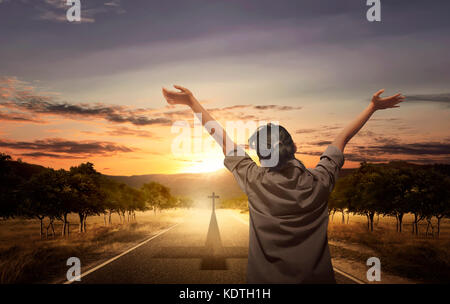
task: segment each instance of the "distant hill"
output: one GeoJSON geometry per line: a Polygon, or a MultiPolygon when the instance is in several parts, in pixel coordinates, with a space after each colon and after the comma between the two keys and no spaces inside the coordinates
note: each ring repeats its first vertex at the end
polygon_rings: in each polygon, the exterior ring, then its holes
{"type": "Polygon", "coordinates": [[[47,168],[44,167],[40,165],[32,164],[20,161],[7,161],[4,167],[2,167],[2,170],[6,170],[9,174],[13,174],[25,180],[27,180],[31,178],[34,174],[37,174],[47,169],[47,168]]]}
{"type": "MultiPolygon", "coordinates": [[[[201,173],[167,174],[153,174],[145,175],[123,176],[107,176],[110,178],[119,182],[122,182],[133,187],[140,188],[144,183],[157,182],[166,186],[171,189],[172,194],[188,196],[198,201],[207,200],[207,196],[214,192],[224,199],[234,198],[242,195],[243,193],[239,187],[232,174],[227,169],[223,169],[218,171],[209,173],[201,173]]],[[[340,176],[342,177],[352,173],[356,169],[342,169],[340,176]]]]}
{"type": "Polygon", "coordinates": [[[188,196],[197,201],[208,200],[207,196],[211,195],[213,191],[222,198],[233,198],[242,195],[243,193],[234,179],[233,175],[228,171],[223,169],[221,170],[209,173],[198,173],[168,174],[153,174],[145,175],[123,176],[107,176],[110,178],[119,182],[122,182],[133,187],[140,188],[144,183],[157,182],[170,188],[172,194],[177,195],[188,196]]]}

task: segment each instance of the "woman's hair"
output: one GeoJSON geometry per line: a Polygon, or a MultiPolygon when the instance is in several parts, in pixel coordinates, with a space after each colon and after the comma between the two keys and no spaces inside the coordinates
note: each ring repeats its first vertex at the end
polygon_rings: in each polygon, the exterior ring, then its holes
{"type": "Polygon", "coordinates": [[[281,126],[270,123],[266,125],[260,126],[249,139],[249,144],[250,148],[255,149],[261,163],[265,160],[270,160],[273,154],[279,152],[278,163],[274,166],[269,166],[269,170],[280,171],[289,160],[294,159],[297,148],[293,141],[291,136],[287,130],[281,126]],[[262,146],[267,139],[267,150],[263,148],[261,152],[260,142],[262,141],[262,146]],[[276,134],[272,134],[272,130],[275,133],[278,129],[278,138],[276,138],[276,134]]]}

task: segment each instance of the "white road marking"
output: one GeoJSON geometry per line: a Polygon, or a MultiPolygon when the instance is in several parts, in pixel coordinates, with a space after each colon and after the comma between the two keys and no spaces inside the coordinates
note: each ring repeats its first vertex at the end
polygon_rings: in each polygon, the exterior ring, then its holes
{"type": "Polygon", "coordinates": [[[335,267],[333,267],[334,271],[342,275],[358,284],[365,284],[367,283],[363,281],[343,271],[335,267]]]}
{"type": "Polygon", "coordinates": [[[139,247],[158,237],[172,229],[182,223],[178,223],[164,230],[153,236],[152,236],[133,247],[112,258],[97,266],[88,270],[78,277],[74,277],[74,281],[67,281],[63,283],[65,284],[70,284],[74,282],[75,282],[75,280],[79,278],[80,279],[89,274],[107,265],[139,247]]]}
{"type": "Polygon", "coordinates": [[[234,218],[238,221],[246,225],[249,225],[248,221],[246,221],[238,216],[234,214],[230,214],[230,216],[234,218]]]}
{"type": "MultiPolygon", "coordinates": [[[[367,283],[363,281],[341,270],[335,267],[333,267],[334,271],[342,275],[358,284],[365,284],[367,283]]],[[[249,225],[249,223],[240,217],[234,214],[230,214],[230,216],[234,218],[240,222],[246,225],[249,225]]]]}

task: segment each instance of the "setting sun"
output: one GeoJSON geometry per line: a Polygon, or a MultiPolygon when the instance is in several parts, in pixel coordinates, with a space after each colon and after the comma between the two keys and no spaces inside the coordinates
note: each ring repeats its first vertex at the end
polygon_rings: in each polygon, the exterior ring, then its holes
{"type": "Polygon", "coordinates": [[[215,159],[211,158],[213,159],[206,159],[195,162],[190,166],[187,166],[184,170],[183,168],[183,173],[203,173],[216,171],[224,168],[223,162],[216,158],[215,159]]]}

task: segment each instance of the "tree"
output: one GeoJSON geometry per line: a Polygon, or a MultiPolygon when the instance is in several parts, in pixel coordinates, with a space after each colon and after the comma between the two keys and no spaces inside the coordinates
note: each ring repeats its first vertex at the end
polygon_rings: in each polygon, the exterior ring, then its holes
{"type": "Polygon", "coordinates": [[[329,208],[333,214],[337,211],[342,212],[342,223],[345,224],[345,210],[349,211],[351,203],[353,187],[352,182],[351,176],[347,176],[339,179],[338,180],[334,189],[330,195],[328,200],[328,204],[329,208]]]}
{"type": "Polygon", "coordinates": [[[0,153],[0,162],[3,162],[12,160],[12,157],[11,156],[4,153],[0,153]]]}
{"type": "Polygon", "coordinates": [[[63,221],[63,226],[62,235],[70,234],[69,223],[66,216],[73,210],[76,199],[75,194],[72,190],[69,183],[69,176],[66,170],[57,170],[49,169],[32,177],[29,182],[24,184],[23,196],[21,211],[22,215],[29,217],[34,217],[40,220],[40,235],[43,236],[43,218],[48,217],[50,221],[50,225],[53,226],[53,219],[59,219],[63,221]]]}
{"type": "MultiPolygon", "coordinates": [[[[125,184],[116,182],[102,175],[94,169],[94,165],[88,162],[75,167],[70,167],[70,171],[62,170],[55,170],[12,160],[9,155],[0,153],[0,217],[7,218],[18,216],[29,218],[37,218],[40,222],[40,234],[43,238],[43,223],[45,218],[50,219],[47,228],[47,237],[49,229],[54,232],[54,227],[53,223],[55,219],[61,220],[63,224],[62,235],[70,235],[70,224],[67,217],[71,213],[78,214],[80,222],[80,232],[86,232],[87,216],[105,214],[105,225],[106,223],[106,213],[109,212],[109,223],[111,223],[111,212],[117,212],[122,220],[126,222],[126,213],[129,221],[136,218],[136,210],[144,211],[151,205],[155,211],[179,206],[182,202],[170,194],[170,189],[157,183],[151,183],[143,187],[146,192],[130,187],[125,184]]],[[[184,204],[191,204],[185,201],[184,204]]]]}
{"type": "Polygon", "coordinates": [[[430,202],[431,204],[430,195],[429,181],[430,175],[426,171],[426,169],[418,169],[414,171],[413,183],[411,189],[411,191],[407,193],[408,204],[409,210],[414,216],[414,220],[412,224],[412,233],[418,235],[419,235],[419,222],[426,218],[430,213],[430,202]]]}
{"type": "Polygon", "coordinates": [[[412,189],[414,177],[411,168],[394,168],[387,166],[380,169],[383,175],[382,189],[383,193],[383,198],[378,209],[382,215],[393,215],[396,219],[396,232],[402,232],[403,215],[409,212],[409,205],[408,194],[412,189]]]}
{"type": "Polygon", "coordinates": [[[147,204],[152,207],[155,213],[158,210],[169,208],[171,207],[171,198],[170,189],[158,183],[154,182],[149,182],[151,183],[145,184],[141,187],[141,191],[143,192],[143,196],[147,204]]]}
{"type": "MultiPolygon", "coordinates": [[[[112,213],[119,213],[121,198],[120,194],[119,183],[108,178],[104,178],[100,181],[102,182],[101,190],[102,189],[104,198],[103,205],[105,210],[104,214],[108,213],[108,224],[111,225],[112,223],[112,213]]],[[[105,226],[106,224],[106,216],[105,218],[105,226]]]]}
{"type": "Polygon", "coordinates": [[[381,201],[383,200],[382,189],[383,176],[382,175],[378,168],[373,165],[362,162],[360,168],[352,175],[351,182],[352,194],[350,198],[350,211],[359,214],[367,216],[367,226],[369,231],[373,231],[373,222],[375,213],[379,210],[381,201]]]}
{"type": "Polygon", "coordinates": [[[125,209],[128,213],[128,220],[129,222],[131,218],[135,219],[135,210],[144,211],[147,209],[144,198],[143,194],[140,190],[127,186],[126,185],[123,189],[124,198],[123,202],[125,203],[124,207],[125,209]]]}
{"type": "MultiPolygon", "coordinates": [[[[414,175],[411,169],[405,168],[397,171],[393,171],[392,174],[393,174],[391,179],[393,183],[392,191],[394,194],[393,205],[390,210],[396,218],[397,222],[397,231],[402,233],[402,228],[403,218],[404,214],[408,213],[410,209],[409,206],[408,196],[412,189],[414,179],[414,175]]],[[[388,188],[391,189],[391,187],[388,188]]]]}
{"type": "Polygon", "coordinates": [[[118,197],[117,195],[118,200],[117,213],[118,213],[121,220],[124,224],[126,219],[125,214],[128,208],[127,207],[128,199],[127,195],[126,190],[128,186],[127,185],[122,183],[123,184],[119,184],[118,189],[118,197]]]}
{"type": "Polygon", "coordinates": [[[186,208],[189,209],[194,206],[194,201],[189,197],[183,197],[185,196],[177,198],[179,202],[178,206],[182,208],[186,208]]]}
{"type": "Polygon", "coordinates": [[[437,220],[437,238],[440,234],[440,227],[442,218],[450,216],[450,176],[446,176],[442,173],[435,169],[427,170],[427,175],[426,184],[427,182],[425,200],[426,205],[425,212],[430,225],[431,224],[430,220],[432,216],[435,216],[437,220]]]}
{"type": "Polygon", "coordinates": [[[12,158],[8,155],[0,152],[0,218],[10,218],[15,216],[18,212],[18,205],[20,201],[20,186],[23,182],[23,179],[14,172],[11,167],[11,162],[12,158]]]}
{"type": "Polygon", "coordinates": [[[101,174],[96,171],[93,164],[88,162],[75,167],[70,167],[70,187],[77,197],[77,202],[74,206],[72,211],[78,213],[80,222],[79,231],[81,233],[86,231],[86,220],[89,215],[98,215],[106,210],[105,209],[103,204],[104,198],[105,200],[104,193],[100,190],[101,182],[101,174]]]}

